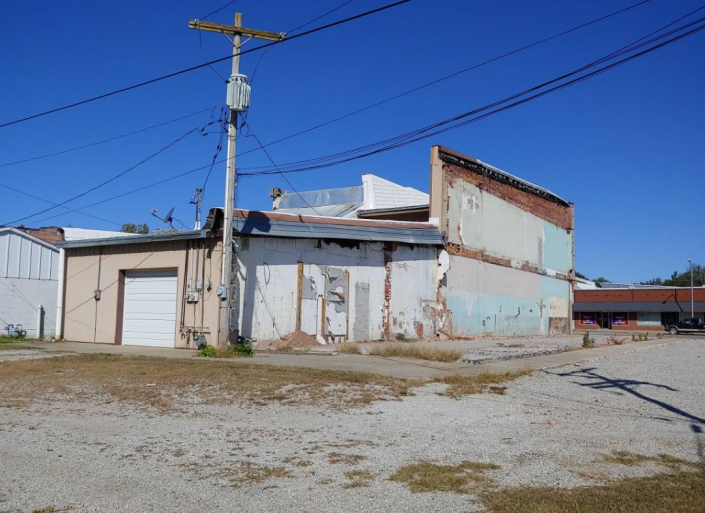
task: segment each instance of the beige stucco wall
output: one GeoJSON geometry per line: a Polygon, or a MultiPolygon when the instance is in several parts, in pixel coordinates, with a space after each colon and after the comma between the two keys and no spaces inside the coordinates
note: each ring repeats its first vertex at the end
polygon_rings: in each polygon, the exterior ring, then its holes
{"type": "Polygon", "coordinates": [[[107,343],[115,343],[119,300],[119,278],[122,270],[177,269],[177,318],[175,334],[175,347],[193,347],[192,338],[189,333],[182,333],[182,327],[188,332],[190,328],[203,329],[209,343],[216,344],[219,300],[216,295],[216,289],[220,282],[221,245],[214,238],[189,241],[176,241],[145,244],[132,244],[70,249],[66,250],[66,275],[64,318],[64,339],[73,341],[107,343]],[[193,281],[203,281],[204,289],[198,303],[184,303],[185,280],[188,280],[189,262],[195,270],[196,246],[201,247],[198,277],[193,281]],[[94,300],[94,292],[97,288],[102,292],[99,300],[94,300]],[[193,249],[189,250],[189,244],[193,244],[193,249]]]}

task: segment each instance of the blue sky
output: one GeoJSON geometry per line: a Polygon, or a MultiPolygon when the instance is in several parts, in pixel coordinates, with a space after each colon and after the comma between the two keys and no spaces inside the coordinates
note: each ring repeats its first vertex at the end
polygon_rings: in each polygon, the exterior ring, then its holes
{"type": "MultiPolygon", "coordinates": [[[[685,269],[687,258],[705,262],[705,175],[701,156],[705,140],[705,31],[579,85],[464,128],[388,153],[327,169],[288,177],[298,190],[359,184],[362,173],[369,172],[428,192],[430,145],[441,144],[481,159],[549,189],[576,204],[576,269],[592,277],[602,275],[615,281],[637,281],[685,269]]],[[[248,119],[252,131],[264,144],[634,3],[630,1],[567,2],[558,0],[417,0],[392,11],[281,45],[266,54],[258,67],[248,119]]],[[[0,123],[203,62],[197,32],[187,28],[187,22],[222,6],[226,1],[164,0],[105,2],[72,0],[3,2],[0,11],[5,23],[0,35],[0,123]]],[[[575,68],[620,47],[700,6],[697,1],[656,0],[606,21],[338,123],[269,148],[276,163],[296,161],[364,145],[482,106],[575,68]]],[[[216,74],[207,68],[95,103],[0,130],[0,164],[97,141],[224,103],[225,87],[216,74]]],[[[195,127],[209,122],[209,111],[176,123],[94,148],[0,169],[0,183],[57,202],[129,167],[195,127]]],[[[73,209],[210,163],[217,143],[217,135],[192,135],[149,162],[107,186],[70,204],[73,209]]],[[[201,172],[86,210],[114,223],[141,222],[159,226],[149,211],[176,207],[175,216],[190,226],[195,212],[188,203],[193,189],[203,183],[206,171],[201,172]]],[[[289,30],[343,3],[339,0],[296,2],[281,0],[239,0],[209,20],[230,24],[236,9],[243,13],[245,26],[278,32],[289,30]]],[[[269,188],[289,186],[278,176],[243,179],[239,189],[239,206],[263,210],[270,207],[269,188]]],[[[2,189],[0,224],[43,209],[49,204],[2,189]]],[[[116,225],[71,213],[38,224],[116,229],[116,225]]],[[[206,188],[205,208],[222,205],[225,168],[217,165],[206,188]]],[[[223,35],[202,33],[203,53],[210,60],[231,52],[223,35]]],[[[356,0],[315,25],[383,5],[383,0],[356,0]]],[[[237,160],[240,168],[270,165],[259,150],[237,160]]],[[[242,57],[242,71],[250,76],[260,55],[253,53],[242,57]]],[[[245,151],[258,145],[252,138],[240,138],[239,149],[245,151]]],[[[215,66],[223,76],[229,75],[229,62],[215,66]]]]}

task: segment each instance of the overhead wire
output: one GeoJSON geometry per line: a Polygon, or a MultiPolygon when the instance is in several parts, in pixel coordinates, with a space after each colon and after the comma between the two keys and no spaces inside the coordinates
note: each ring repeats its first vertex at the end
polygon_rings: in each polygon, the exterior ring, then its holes
{"type": "MultiPolygon", "coordinates": [[[[451,79],[530,49],[563,36],[608,19],[646,4],[654,0],[645,0],[594,19],[547,37],[467,67],[387,98],[321,123],[300,131],[265,144],[264,147],[275,145],[335,123],[409,95],[445,81],[451,79]]],[[[260,150],[259,148],[254,148],[241,154],[242,156],[260,150]]],[[[694,13],[689,13],[686,17],[694,13]]]]}
{"type": "MultiPolygon", "coordinates": [[[[565,84],[560,85],[531,97],[503,107],[468,120],[463,121],[463,126],[486,118],[563,88],[593,77],[631,60],[635,59],[701,31],[705,26],[701,26],[643,51],[565,84]]],[[[238,176],[243,178],[251,176],[298,173],[328,167],[363,158],[385,151],[390,151],[401,146],[394,145],[349,158],[312,167],[304,167],[282,170],[283,165],[278,166],[280,170],[246,173],[238,172],[238,176]]],[[[210,167],[210,165],[205,165],[145,186],[140,187],[112,197],[101,200],[81,208],[87,208],[153,187],[182,177],[210,167]]],[[[526,93],[525,91],[461,115],[432,125],[431,128],[442,125],[475,113],[480,113],[526,93]]],[[[382,141],[384,143],[399,143],[410,144],[421,139],[411,140],[415,136],[431,129],[425,128],[382,141]]],[[[374,143],[361,148],[372,149],[380,143],[374,143]]],[[[662,36],[664,37],[683,29],[682,27],[662,36]]],[[[437,133],[431,133],[420,138],[425,138],[435,135],[437,133]]],[[[352,154],[360,148],[344,152],[352,154]]],[[[217,163],[227,162],[227,158],[216,162],[217,163]]],[[[543,84],[552,83],[559,79],[554,79],[543,84]]],[[[541,86],[537,86],[526,91],[533,90],[541,86]]],[[[701,19],[692,23],[699,23],[701,19]]],[[[571,75],[567,74],[562,77],[571,75]]]]}
{"type": "MultiPolygon", "coordinates": [[[[343,3],[332,9],[302,24],[297,27],[287,31],[287,35],[291,34],[333,13],[347,5],[353,2],[355,0],[348,0],[343,3]]],[[[252,72],[249,82],[253,84],[257,71],[262,60],[267,53],[273,49],[273,47],[270,47],[260,54],[252,72]]]]}
{"type": "Polygon", "coordinates": [[[211,111],[218,106],[213,106],[182,116],[175,118],[147,127],[122,134],[98,141],[70,148],[41,155],[27,158],[11,162],[0,164],[0,168],[43,159],[68,153],[96,146],[145,132],[168,125],[195,116],[204,112],[211,111]]]}
{"type": "MultiPolygon", "coordinates": [[[[123,226],[121,224],[86,212],[83,212],[77,209],[72,209],[65,206],[61,206],[61,208],[66,210],[65,214],[72,213],[77,213],[100,221],[119,226],[123,226]]],[[[58,206],[58,204],[54,202],[19,189],[0,183],[0,187],[2,187],[6,189],[26,196],[43,202],[58,206]]]]}
{"type": "MultiPolygon", "coordinates": [[[[311,209],[320,216],[325,216],[320,212],[308,202],[304,196],[297,190],[286,176],[285,174],[279,173],[289,186],[293,192],[297,194],[302,201],[311,209]]],[[[278,169],[278,167],[269,153],[264,147],[258,137],[252,131],[245,137],[253,137],[260,146],[267,157],[274,167],[278,169]]],[[[246,124],[246,121],[243,122],[246,124]]]]}
{"type": "Polygon", "coordinates": [[[116,180],[130,172],[149,161],[181,141],[190,135],[201,130],[197,127],[188,131],[163,147],[148,156],[132,166],[102,182],[67,199],[50,207],[26,216],[4,223],[6,225],[17,223],[55,209],[84,196],[116,180]]]}
{"type": "Polygon", "coordinates": [[[80,106],[155,83],[191,72],[225,60],[231,59],[234,55],[240,56],[268,48],[272,46],[289,42],[322,31],[385,11],[405,4],[415,0],[398,0],[398,1],[321,26],[309,30],[282,40],[265,43],[251,49],[238,51],[237,54],[230,55],[201,64],[189,67],[164,75],[82,100],[35,114],[0,124],[0,129],[34,119],[80,106]]]}
{"type": "MultiPolygon", "coordinates": [[[[633,44],[578,69],[498,101],[470,111],[404,134],[356,148],[326,156],[280,165],[278,169],[248,173],[240,173],[244,176],[267,175],[271,174],[301,172],[340,164],[406,145],[465,125],[488,117],[487,115],[438,131],[430,132],[435,129],[494,108],[581,72],[673,34],[697,23],[702,22],[705,18],[701,18],[686,25],[637,45],[633,44]],[[375,150],[368,153],[360,154],[369,150],[375,150]],[[359,154],[351,158],[346,157],[359,154]]],[[[517,102],[508,108],[511,108],[600,74],[608,70],[682,39],[695,34],[705,27],[701,26],[665,42],[628,57],[623,60],[591,73],[533,96],[528,100],[517,102]]],[[[506,106],[489,115],[507,110],[506,106]]]]}
{"type": "MultiPolygon", "coordinates": [[[[498,110],[470,120],[466,120],[463,124],[467,124],[475,122],[500,112],[527,102],[554,91],[563,88],[601,73],[635,58],[637,58],[676,41],[700,31],[704,27],[700,27],[688,33],[663,43],[657,46],[639,53],[624,60],[609,66],[573,81],[571,83],[562,85],[528,99],[511,105],[498,110]]],[[[210,167],[210,166],[202,166],[151,184],[131,190],[113,197],[104,199],[81,208],[86,208],[144,190],[161,184],[196,172],[203,169],[210,167]]],[[[430,126],[432,128],[466,116],[473,113],[477,113],[510,100],[526,93],[526,91],[512,96],[507,99],[499,101],[489,105],[436,124],[430,126]]],[[[430,129],[427,127],[423,129],[382,141],[388,143],[400,142],[412,138],[415,134],[419,134],[430,129]]],[[[316,168],[327,167],[340,164],[348,161],[366,157],[379,152],[379,151],[374,151],[366,154],[359,155],[354,158],[328,164],[324,166],[316,166],[316,168]]],[[[309,170],[305,168],[282,171],[281,166],[277,166],[280,170],[273,173],[282,173],[301,172],[309,170]]],[[[274,174],[270,172],[260,172],[256,173],[239,173],[242,177],[266,174],[274,174]]],[[[568,76],[577,72],[573,72],[547,82],[541,85],[553,83],[561,78],[568,76]]],[[[670,32],[660,37],[664,37],[683,29],[681,26],[680,28],[670,32]]],[[[400,146],[391,146],[380,151],[388,151],[394,149],[400,146]]],[[[361,148],[371,148],[380,143],[374,143],[361,148]]],[[[686,25],[690,26],[701,21],[701,19],[686,25]]],[[[666,27],[673,25],[676,22],[670,22],[666,27]]],[[[664,29],[663,27],[651,34],[656,33],[664,29]]],[[[602,62],[607,56],[595,62],[602,62]]],[[[227,161],[226,159],[215,162],[220,163],[227,161]]],[[[540,86],[526,90],[530,91],[542,86],[540,86]]],[[[344,153],[351,153],[359,149],[349,151],[344,153]]],[[[614,52],[609,55],[615,55],[619,52],[614,52]]],[[[437,134],[430,134],[425,137],[429,137],[437,134]]],[[[412,139],[409,144],[417,141],[412,139]]],[[[633,43],[623,48],[629,48],[633,43]]],[[[640,38],[638,42],[645,38],[640,38]]],[[[450,129],[459,128],[460,127],[454,127],[450,129]]],[[[655,41],[660,38],[654,38],[655,41]]],[[[586,68],[585,66],[579,69],[586,68]]]]}

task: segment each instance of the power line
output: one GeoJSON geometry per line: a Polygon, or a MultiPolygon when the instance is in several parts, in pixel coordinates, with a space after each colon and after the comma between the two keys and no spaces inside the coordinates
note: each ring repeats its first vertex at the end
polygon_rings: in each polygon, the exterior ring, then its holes
{"type": "MultiPolygon", "coordinates": [[[[291,30],[287,31],[287,34],[291,34],[321,19],[335,12],[345,6],[349,4],[355,0],[348,0],[343,3],[332,9],[318,16],[291,30]]],[[[270,47],[263,52],[260,56],[252,72],[252,75],[249,81],[251,85],[253,84],[257,71],[262,60],[267,53],[273,49],[270,47]]]]}
{"type": "MultiPolygon", "coordinates": [[[[59,206],[58,204],[44,198],[26,192],[1,183],[0,182],[0,186],[6,189],[32,198],[55,206],[59,206]]],[[[121,226],[121,224],[116,222],[74,209],[68,208],[70,207],[60,206],[68,212],[65,213],[70,213],[74,212],[89,217],[114,225],[121,226]]]]}
{"type": "MultiPolygon", "coordinates": [[[[356,110],[303,130],[268,143],[263,146],[267,147],[283,142],[335,123],[385,104],[445,81],[501,60],[563,36],[608,19],[641,6],[654,0],[646,0],[600,17],[534,42],[523,46],[444,76],[429,82],[356,110]]],[[[245,155],[259,150],[258,147],[240,154],[245,155]]],[[[250,83],[254,79],[254,72],[250,83]]],[[[689,13],[686,17],[694,13],[689,13]]]]}
{"type": "MultiPolygon", "coordinates": [[[[17,124],[96,101],[181,75],[213,64],[227,60],[232,59],[234,55],[228,55],[228,56],[210,61],[151,79],[106,93],[32,115],[1,124],[0,128],[6,127],[17,124]]],[[[297,39],[353,21],[391,9],[413,1],[414,0],[399,0],[393,3],[340,20],[303,32],[280,41],[275,41],[263,44],[257,47],[235,53],[240,56],[297,39]]]]}
{"type": "MultiPolygon", "coordinates": [[[[300,194],[286,176],[285,174],[280,172],[281,176],[291,188],[307,206],[320,216],[324,216],[307,201],[301,193],[300,194]]],[[[262,150],[275,168],[279,169],[269,153],[264,147],[258,137],[252,132],[248,137],[252,136],[260,146],[262,150]]]]}
{"type": "MultiPolygon", "coordinates": [[[[701,18],[637,46],[633,43],[598,60],[577,70],[527,90],[504,99],[474,110],[414,131],[379,142],[337,154],[291,164],[299,164],[304,162],[322,161],[327,158],[342,156],[387,144],[387,147],[351,158],[313,167],[288,169],[284,171],[280,168],[291,165],[277,166],[279,170],[274,172],[238,173],[241,177],[273,174],[296,173],[337,165],[385,151],[389,151],[413,142],[476,122],[498,113],[600,74],[624,63],[639,57],[691,35],[702,30],[705,26],[697,27],[689,32],[676,37],[596,71],[523,100],[477,117],[465,121],[461,124],[432,133],[412,140],[412,138],[441,126],[490,109],[564,78],[572,75],[606,60],[625,53],[627,48],[635,49],[646,45],[700,22],[705,18],[701,18]]],[[[84,209],[154,187],[210,167],[212,165],[206,165],[115,196],[98,201],[80,208],[84,209]]],[[[228,159],[222,159],[215,164],[224,162],[228,159]]],[[[664,27],[674,25],[674,21],[664,27]]],[[[662,31],[663,27],[652,34],[662,31]]],[[[643,41],[643,37],[636,41],[643,41]]]]}
{"type": "Polygon", "coordinates": [[[195,128],[190,130],[165,146],[150,155],[134,165],[104,181],[99,184],[88,189],[68,199],[56,204],[53,206],[30,215],[25,216],[2,224],[7,225],[13,224],[55,209],[86,195],[114,181],[137,168],[176,144],[191,134],[198,131],[200,128],[195,128]]]}
{"type": "Polygon", "coordinates": [[[222,107],[218,123],[220,130],[218,143],[209,169],[204,181],[202,188],[202,194],[204,194],[206,189],[207,184],[210,176],[218,158],[223,147],[223,140],[224,136],[227,132],[225,115],[226,113],[226,106],[222,107]]]}
{"type": "Polygon", "coordinates": [[[211,111],[218,106],[213,106],[176,118],[147,127],[123,134],[99,141],[82,145],[59,151],[28,158],[8,163],[0,164],[0,167],[6,167],[47,158],[60,155],[79,150],[99,145],[141,133],[177,122],[189,118],[207,111],[211,111]]]}
{"type": "MultiPolygon", "coordinates": [[[[280,166],[278,170],[264,171],[248,173],[240,173],[241,176],[257,176],[284,173],[297,173],[330,167],[402,147],[439,134],[462,127],[515,107],[591,78],[609,70],[694,34],[705,29],[705,25],[701,25],[687,32],[592,72],[505,106],[454,125],[431,132],[434,129],[491,109],[542,88],[591,67],[624,54],[625,50],[617,52],[615,56],[609,56],[572,72],[504,99],[466,113],[453,117],[423,128],[382,141],[336,154],[300,162],[305,163],[312,162],[311,166],[291,167],[283,171],[282,167],[292,166],[297,163],[280,166]],[[365,153],[359,153],[367,150],[372,150],[365,153]]],[[[683,29],[682,27],[664,35],[630,49],[631,51],[683,29]]],[[[690,24],[701,22],[705,17],[690,24]]]]}
{"type": "Polygon", "coordinates": [[[205,15],[200,18],[201,20],[205,20],[209,17],[219,12],[233,4],[238,0],[232,0],[227,3],[219,8],[205,15]]]}

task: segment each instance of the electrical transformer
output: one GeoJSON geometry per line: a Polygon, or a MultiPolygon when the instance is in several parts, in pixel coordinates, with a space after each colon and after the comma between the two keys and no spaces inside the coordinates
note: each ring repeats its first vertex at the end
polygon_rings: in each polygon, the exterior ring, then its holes
{"type": "Polygon", "coordinates": [[[243,74],[234,74],[229,77],[227,88],[227,102],[230,110],[238,112],[246,111],[250,105],[251,87],[248,82],[247,76],[243,74]]]}

